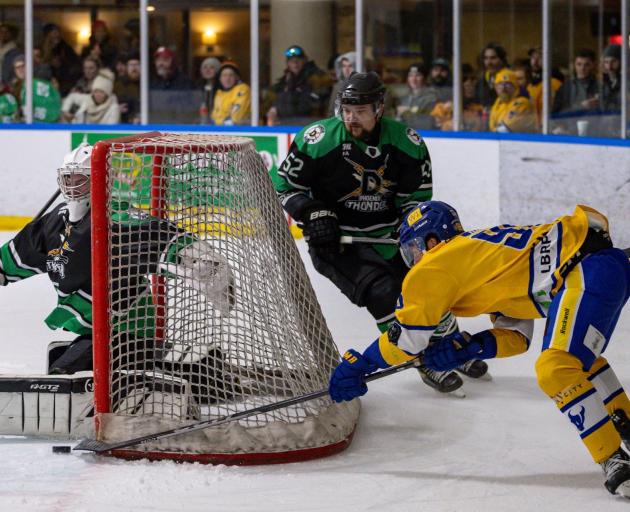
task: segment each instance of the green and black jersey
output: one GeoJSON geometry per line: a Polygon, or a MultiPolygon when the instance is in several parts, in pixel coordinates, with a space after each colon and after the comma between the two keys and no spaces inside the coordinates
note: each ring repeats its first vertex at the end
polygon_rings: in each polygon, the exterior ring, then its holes
{"type": "MultiPolygon", "coordinates": [[[[367,141],[355,139],[346,129],[342,121],[337,118],[329,118],[306,127],[296,135],[286,159],[277,172],[272,172],[272,180],[285,210],[298,221],[302,221],[301,212],[314,200],[321,201],[337,213],[343,234],[358,236],[387,237],[394,233],[407,210],[419,202],[432,199],[432,173],[430,157],[424,141],[414,130],[392,119],[383,118],[367,141]]],[[[380,246],[378,250],[386,257],[392,257],[397,248],[380,246]]]]}
{"type": "MultiPolygon", "coordinates": [[[[76,223],[69,223],[66,205],[62,203],[50,212],[26,225],[15,237],[0,248],[0,272],[4,277],[5,285],[39,274],[47,273],[57,293],[57,305],[44,321],[52,329],[61,329],[81,335],[92,334],[91,226],[89,213],[76,223]]],[[[127,213],[112,224],[111,237],[112,256],[111,265],[112,283],[111,308],[114,320],[114,329],[136,335],[151,336],[154,324],[154,316],[148,276],[159,272],[159,260],[176,261],[178,249],[191,243],[195,239],[167,221],[143,216],[135,217],[127,213]]]]}

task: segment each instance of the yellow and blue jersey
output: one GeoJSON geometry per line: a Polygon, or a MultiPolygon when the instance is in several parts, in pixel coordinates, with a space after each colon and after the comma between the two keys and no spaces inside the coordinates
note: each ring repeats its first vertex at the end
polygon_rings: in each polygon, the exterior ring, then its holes
{"type": "Polygon", "coordinates": [[[577,206],[573,214],[561,217],[548,224],[518,226],[506,225],[466,232],[438,245],[424,254],[419,263],[412,268],[405,279],[395,316],[401,328],[396,343],[390,343],[387,332],[378,340],[381,353],[387,363],[394,364],[407,360],[424,350],[444,314],[450,311],[457,316],[470,317],[487,314],[519,320],[530,320],[547,316],[551,300],[564,282],[563,269],[584,243],[590,226],[608,230],[607,218],[588,206],[577,206]]]}

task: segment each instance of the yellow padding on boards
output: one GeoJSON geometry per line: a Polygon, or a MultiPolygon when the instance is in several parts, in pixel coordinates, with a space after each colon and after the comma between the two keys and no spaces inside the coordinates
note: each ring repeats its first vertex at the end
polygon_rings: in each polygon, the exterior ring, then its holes
{"type": "Polygon", "coordinates": [[[0,231],[16,231],[20,230],[27,224],[32,220],[32,217],[18,216],[0,216],[0,231]]]}
{"type": "Polygon", "coordinates": [[[384,360],[391,365],[396,365],[404,363],[411,360],[415,357],[406,353],[395,345],[389,342],[387,331],[379,336],[379,349],[384,360]]]}
{"type": "Polygon", "coordinates": [[[497,349],[496,358],[510,357],[521,354],[527,351],[528,347],[527,340],[524,335],[516,331],[508,329],[491,329],[490,331],[496,339],[497,349]]]}

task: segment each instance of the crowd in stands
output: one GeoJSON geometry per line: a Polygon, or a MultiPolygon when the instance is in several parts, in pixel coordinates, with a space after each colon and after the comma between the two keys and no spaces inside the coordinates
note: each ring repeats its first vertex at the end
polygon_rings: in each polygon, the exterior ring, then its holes
{"type": "MultiPolygon", "coordinates": [[[[122,40],[115,40],[105,22],[97,19],[93,22],[89,41],[78,54],[64,39],[60,27],[50,22],[43,26],[33,52],[33,116],[35,122],[110,124],[140,122],[140,84],[139,25],[137,19],[125,23],[122,40]]],[[[210,56],[201,61],[197,82],[183,70],[172,47],[161,46],[151,49],[149,88],[150,122],[195,123],[214,125],[249,125],[251,120],[251,89],[243,80],[239,63],[210,56]]],[[[467,131],[536,132],[542,128],[542,53],[539,47],[532,47],[527,54],[510,61],[504,47],[491,41],[480,52],[476,70],[469,62],[462,65],[462,128],[467,131]]],[[[578,50],[567,76],[553,68],[550,81],[551,103],[551,133],[608,136],[619,136],[621,103],[620,79],[621,47],[614,44],[605,49],[600,59],[590,49],[578,50]]],[[[318,67],[301,46],[291,45],[284,53],[286,66],[282,75],[268,87],[261,86],[261,122],[268,125],[303,125],[315,119],[335,115],[335,100],[342,83],[356,69],[356,53],[349,52],[330,58],[327,71],[318,67]]],[[[385,113],[419,130],[453,130],[453,89],[451,63],[439,56],[428,63],[422,60],[409,65],[405,78],[367,62],[367,67],[381,72],[388,87],[385,113]]],[[[25,59],[17,41],[17,28],[7,23],[0,23],[0,121],[6,123],[23,121],[25,59]]]]}

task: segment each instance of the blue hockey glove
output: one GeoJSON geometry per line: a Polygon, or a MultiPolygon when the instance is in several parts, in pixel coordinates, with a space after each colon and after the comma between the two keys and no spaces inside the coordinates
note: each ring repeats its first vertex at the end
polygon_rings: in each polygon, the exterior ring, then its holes
{"type": "Polygon", "coordinates": [[[367,386],[364,380],[365,376],[375,371],[378,367],[368,359],[358,352],[350,348],[343,356],[342,362],[336,367],[332,374],[329,385],[329,392],[332,399],[336,402],[348,401],[363,395],[367,392],[367,386]]]}
{"type": "Polygon", "coordinates": [[[465,332],[457,332],[431,344],[425,349],[423,362],[429,368],[438,371],[445,371],[452,370],[472,359],[480,359],[483,354],[483,346],[479,337],[471,336],[465,332]]]}

